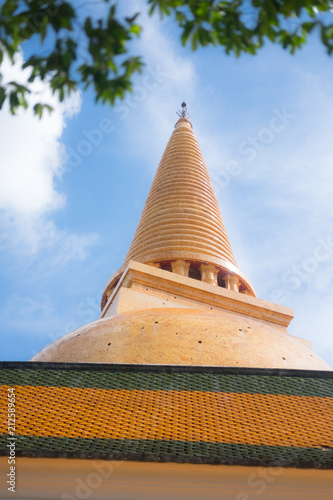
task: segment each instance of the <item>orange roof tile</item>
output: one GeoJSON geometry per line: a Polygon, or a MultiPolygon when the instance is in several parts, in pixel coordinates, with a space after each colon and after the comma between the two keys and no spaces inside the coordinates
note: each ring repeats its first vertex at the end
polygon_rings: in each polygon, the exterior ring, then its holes
{"type": "MultiPolygon", "coordinates": [[[[1,385],[0,408],[6,408],[8,387],[15,386],[17,454],[40,456],[94,456],[104,458],[117,455],[121,458],[142,459],[177,461],[201,461],[226,463],[283,465],[288,466],[333,468],[333,376],[332,372],[184,367],[155,367],[88,364],[90,365],[39,363],[3,363],[0,371],[1,385]]],[[[0,453],[6,454],[7,434],[7,422],[2,422],[0,429],[0,453]]]]}

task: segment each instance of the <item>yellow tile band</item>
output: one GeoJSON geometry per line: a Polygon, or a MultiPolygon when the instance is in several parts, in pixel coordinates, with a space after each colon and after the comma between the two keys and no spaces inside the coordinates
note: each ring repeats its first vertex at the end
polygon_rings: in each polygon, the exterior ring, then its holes
{"type": "MultiPolygon", "coordinates": [[[[259,445],[309,447],[333,446],[333,399],[329,398],[298,396],[181,391],[119,390],[82,388],[19,386],[16,390],[16,434],[27,436],[71,437],[117,439],[138,439],[194,441],[259,445]]],[[[0,433],[7,434],[6,410],[7,406],[7,386],[2,386],[0,397],[1,416],[0,433]]]]}

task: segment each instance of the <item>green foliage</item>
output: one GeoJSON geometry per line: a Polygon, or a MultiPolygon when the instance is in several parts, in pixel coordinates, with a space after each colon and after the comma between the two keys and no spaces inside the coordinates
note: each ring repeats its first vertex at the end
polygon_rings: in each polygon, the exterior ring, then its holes
{"type": "Polygon", "coordinates": [[[333,19],[332,15],[333,5],[332,0],[226,0],[222,1],[206,0],[148,0],[150,7],[150,13],[158,11],[162,17],[173,14],[182,31],[181,40],[184,45],[190,43],[194,51],[198,46],[215,45],[222,45],[228,54],[232,52],[237,56],[243,53],[255,54],[263,45],[267,39],[274,43],[277,43],[292,53],[303,46],[307,39],[308,34],[316,27],[320,28],[321,39],[329,54],[333,53],[333,19]],[[326,12],[330,16],[324,16],[326,12]]]}
{"type": "MultiPolygon", "coordinates": [[[[20,107],[28,108],[27,98],[36,79],[47,80],[54,94],[62,101],[77,88],[93,88],[96,100],[113,105],[117,98],[122,99],[131,88],[134,74],[141,71],[143,64],[140,57],[130,56],[129,43],[140,34],[141,29],[137,21],[139,13],[131,17],[118,18],[116,6],[119,1],[103,0],[107,7],[105,16],[97,19],[80,17],[80,9],[84,4],[78,5],[78,1],[52,0],[4,0],[0,8],[0,70],[4,54],[13,62],[24,43],[32,39],[39,42],[40,48],[26,60],[22,67],[31,70],[25,86],[14,82],[4,83],[0,72],[0,109],[7,100],[13,115],[20,107]]],[[[151,16],[157,11],[161,17],[172,16],[181,30],[181,41],[183,45],[188,44],[195,50],[200,46],[218,45],[223,46],[226,52],[238,56],[242,53],[256,54],[268,39],[293,53],[305,44],[308,36],[314,29],[318,30],[323,44],[330,55],[333,51],[333,25],[331,19],[333,8],[333,0],[147,0],[151,16]]],[[[41,118],[44,110],[52,111],[48,104],[37,103],[33,108],[35,114],[41,118]]]]}
{"type": "MultiPolygon", "coordinates": [[[[14,64],[15,55],[24,47],[24,43],[32,39],[39,41],[40,48],[24,62],[22,68],[31,70],[25,86],[12,82],[3,84],[3,77],[0,71],[0,109],[8,100],[12,115],[21,107],[27,108],[27,95],[31,93],[35,80],[47,80],[54,94],[62,101],[83,84],[83,89],[93,86],[96,101],[108,102],[112,105],[117,97],[123,98],[126,92],[131,90],[133,74],[141,71],[142,65],[140,58],[129,55],[128,43],[140,34],[140,27],[136,22],[137,15],[120,21],[116,16],[116,3],[105,0],[109,5],[107,15],[99,19],[85,18],[82,23],[78,11],[80,7],[76,1],[71,2],[60,0],[5,0],[0,8],[0,66],[5,53],[14,64]]],[[[35,114],[41,118],[44,110],[53,111],[48,104],[38,103],[32,107],[35,114]]]]}

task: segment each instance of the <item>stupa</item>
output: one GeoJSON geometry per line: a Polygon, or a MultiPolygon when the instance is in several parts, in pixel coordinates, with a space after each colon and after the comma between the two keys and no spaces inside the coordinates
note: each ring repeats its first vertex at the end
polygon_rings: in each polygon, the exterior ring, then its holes
{"type": "Polygon", "coordinates": [[[179,118],[161,159],[131,245],[122,267],[108,280],[102,299],[100,319],[68,334],[48,346],[34,357],[34,361],[161,364],[307,369],[328,370],[329,366],[314,353],[309,342],[288,334],[287,328],[294,315],[290,309],[256,298],[252,283],[239,268],[231,246],[205,162],[183,102],[179,118]]]}

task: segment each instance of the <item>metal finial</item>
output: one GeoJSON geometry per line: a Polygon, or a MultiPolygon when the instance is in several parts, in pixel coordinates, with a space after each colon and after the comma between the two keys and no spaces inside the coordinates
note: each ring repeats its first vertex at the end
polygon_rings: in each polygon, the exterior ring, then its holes
{"type": "Polygon", "coordinates": [[[184,100],[181,104],[182,109],[178,111],[177,112],[178,116],[181,118],[187,118],[188,114],[187,113],[187,106],[185,101],[184,100]]]}

